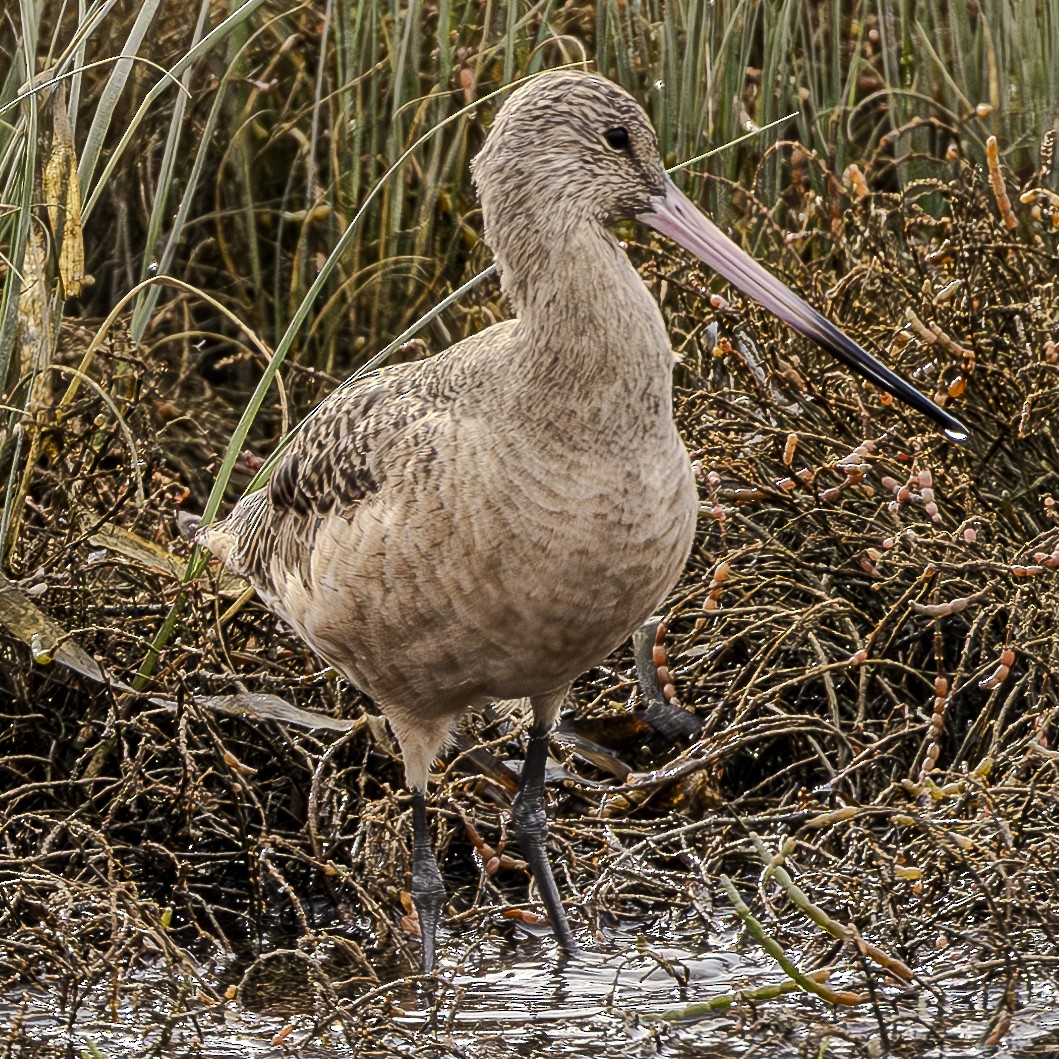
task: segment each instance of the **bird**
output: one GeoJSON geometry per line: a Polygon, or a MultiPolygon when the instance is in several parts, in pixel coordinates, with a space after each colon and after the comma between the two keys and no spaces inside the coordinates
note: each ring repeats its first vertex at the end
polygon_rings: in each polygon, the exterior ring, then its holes
{"type": "Polygon", "coordinates": [[[675,359],[661,312],[611,228],[620,221],[639,221],[672,239],[839,360],[926,415],[956,441],[967,435],[965,426],[879,362],[726,237],[677,187],[664,168],[652,123],[633,95],[598,73],[564,69],[542,72],[514,90],[500,108],[471,167],[489,247],[513,315],[431,357],[380,369],[342,383],[305,418],[261,488],[243,497],[224,520],[190,527],[194,540],[255,587],[261,599],[331,666],[374,701],[396,735],[411,796],[413,845],[410,892],[420,924],[422,972],[436,968],[436,931],[446,891],[430,842],[426,799],[429,771],[465,711],[499,700],[527,700],[532,722],[512,813],[514,829],[561,951],[578,951],[546,853],[547,818],[544,779],[550,733],[573,681],[621,645],[660,605],[675,584],[693,545],[699,502],[692,463],[672,417],[672,377],[675,359]]]}

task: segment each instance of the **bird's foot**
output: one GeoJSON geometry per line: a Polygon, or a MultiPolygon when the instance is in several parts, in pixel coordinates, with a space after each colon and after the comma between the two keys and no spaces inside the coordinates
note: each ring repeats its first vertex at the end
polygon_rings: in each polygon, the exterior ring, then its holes
{"type": "Polygon", "coordinates": [[[513,824],[523,853],[529,865],[558,942],[567,956],[576,955],[576,944],[559,896],[558,890],[546,852],[547,822],[544,781],[549,729],[534,727],[531,732],[519,790],[512,807],[513,824]]]}
{"type": "Polygon", "coordinates": [[[436,932],[441,910],[446,894],[444,884],[431,846],[426,816],[425,800],[423,792],[416,790],[413,795],[414,852],[410,893],[418,915],[421,938],[421,969],[423,974],[431,974],[434,968],[436,949],[436,932]]]}

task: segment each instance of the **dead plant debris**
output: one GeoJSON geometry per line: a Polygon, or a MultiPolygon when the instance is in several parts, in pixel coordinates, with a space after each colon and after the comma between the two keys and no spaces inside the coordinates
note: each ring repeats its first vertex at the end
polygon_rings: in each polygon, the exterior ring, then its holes
{"type": "MultiPolygon", "coordinates": [[[[978,174],[957,159],[898,194],[871,190],[865,173],[829,200],[804,198],[797,225],[748,203],[756,253],[972,427],[972,441],[957,447],[827,363],[756,307],[713,297],[714,281],[659,248],[633,247],[660,296],[682,357],[675,409],[702,476],[702,527],[692,561],[667,607],[668,643],[657,655],[675,694],[703,727],[661,739],[641,708],[629,649],[582,679],[555,748],[554,841],[562,848],[560,884],[587,929],[675,912],[715,923],[732,912],[717,880],[723,872],[815,986],[825,964],[853,969],[844,1002],[878,1005],[880,990],[944,1000],[944,981],[923,971],[945,947],[961,953],[965,981],[1004,980],[998,1026],[1030,983],[1054,981],[1059,953],[1059,687],[1059,433],[1059,257],[1051,225],[1031,213],[1032,194],[1000,199],[996,173],[978,174]]],[[[189,586],[177,635],[142,688],[136,679],[155,632],[176,602],[186,550],[173,525],[173,508],[202,506],[214,454],[239,410],[241,374],[206,387],[193,356],[147,357],[104,347],[94,361],[98,388],[83,387],[58,422],[43,416],[9,583],[0,584],[0,989],[51,982],[71,996],[104,985],[117,1007],[123,981],[144,965],[166,965],[202,1009],[223,1004],[228,984],[260,997],[265,964],[295,968],[306,1011],[358,1041],[363,1027],[391,1017],[384,983],[416,963],[406,899],[411,830],[399,761],[371,706],[331,674],[265,609],[210,572],[189,586]],[[347,720],[315,729],[286,723],[284,707],[347,720]]],[[[457,752],[439,769],[433,803],[438,846],[459,923],[504,936],[528,921],[527,873],[507,838],[504,757],[519,757],[520,717],[498,707],[473,725],[494,765],[482,773],[457,752]]],[[[68,328],[63,360],[78,363],[85,335],[68,328]]]]}

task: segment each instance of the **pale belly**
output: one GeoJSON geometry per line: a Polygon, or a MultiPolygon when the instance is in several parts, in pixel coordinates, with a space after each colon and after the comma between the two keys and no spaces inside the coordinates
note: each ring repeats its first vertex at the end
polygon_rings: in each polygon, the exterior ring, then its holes
{"type": "Polygon", "coordinates": [[[475,620],[479,633],[482,679],[490,696],[504,699],[538,694],[560,688],[599,663],[659,607],[683,570],[694,532],[695,505],[679,502],[649,511],[615,507],[611,512],[582,517],[563,531],[534,537],[520,549],[496,555],[491,577],[485,570],[479,584],[475,620]]]}
{"type": "Polygon", "coordinates": [[[397,500],[391,493],[385,510],[366,503],[352,523],[336,519],[319,538],[308,588],[287,592],[281,612],[316,649],[382,706],[398,699],[452,715],[484,701],[532,696],[559,689],[599,662],[657,609],[681,573],[694,537],[697,497],[687,456],[678,444],[654,463],[651,477],[636,481],[614,469],[591,467],[555,483],[509,467],[490,483],[487,466],[483,466],[482,492],[474,496],[446,489],[444,477],[397,500]]]}

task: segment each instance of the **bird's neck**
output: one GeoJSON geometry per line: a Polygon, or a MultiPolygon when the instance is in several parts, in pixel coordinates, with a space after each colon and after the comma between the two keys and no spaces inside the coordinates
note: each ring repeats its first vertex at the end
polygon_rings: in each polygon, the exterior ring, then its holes
{"type": "Polygon", "coordinates": [[[526,386],[543,388],[559,413],[565,404],[584,413],[604,416],[617,427],[628,416],[643,422],[656,419],[663,429],[672,429],[671,395],[673,356],[658,306],[612,234],[592,219],[577,221],[549,216],[523,228],[516,239],[517,226],[505,226],[506,241],[495,247],[503,288],[517,311],[522,339],[518,344],[518,365],[511,365],[526,386]]]}

